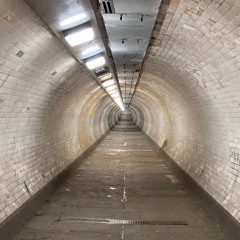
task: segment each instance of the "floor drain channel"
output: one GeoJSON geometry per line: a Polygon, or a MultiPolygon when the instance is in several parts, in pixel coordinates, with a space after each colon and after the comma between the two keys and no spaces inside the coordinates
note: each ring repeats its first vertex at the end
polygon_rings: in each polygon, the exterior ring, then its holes
{"type": "Polygon", "coordinates": [[[87,223],[91,223],[110,224],[114,224],[133,225],[187,225],[189,224],[185,221],[179,220],[125,220],[111,219],[93,218],[89,218],[71,217],[64,217],[60,219],[60,221],[65,222],[72,222],[87,223]]]}

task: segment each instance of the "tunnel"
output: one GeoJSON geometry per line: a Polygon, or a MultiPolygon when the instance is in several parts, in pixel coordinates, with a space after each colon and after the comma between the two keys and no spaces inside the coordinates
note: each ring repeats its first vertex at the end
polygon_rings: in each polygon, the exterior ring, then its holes
{"type": "Polygon", "coordinates": [[[51,0],[0,0],[0,240],[13,240],[139,239],[188,240],[240,240],[240,1],[236,0],[51,0]],[[86,32],[75,39],[73,34],[81,34],[80,30],[86,32]]]}

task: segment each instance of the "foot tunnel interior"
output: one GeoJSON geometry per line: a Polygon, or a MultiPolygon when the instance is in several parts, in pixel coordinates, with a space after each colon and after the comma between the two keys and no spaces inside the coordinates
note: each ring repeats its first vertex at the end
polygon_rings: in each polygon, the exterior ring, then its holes
{"type": "Polygon", "coordinates": [[[240,2],[233,0],[167,0],[135,1],[59,0],[40,1],[25,0],[0,0],[0,240],[62,239],[66,240],[85,239],[185,239],[234,240],[240,238],[240,39],[240,2]],[[80,23],[92,25],[96,39],[83,46],[71,47],[66,41],[65,36],[75,25],[61,30],[60,20],[81,13],[87,14],[80,23]],[[93,48],[95,43],[100,49],[96,56],[105,56],[105,66],[90,71],[87,64],[94,56],[81,57],[88,47],[93,48]],[[102,70],[105,75],[112,76],[115,92],[108,91],[99,75],[102,70]]]}

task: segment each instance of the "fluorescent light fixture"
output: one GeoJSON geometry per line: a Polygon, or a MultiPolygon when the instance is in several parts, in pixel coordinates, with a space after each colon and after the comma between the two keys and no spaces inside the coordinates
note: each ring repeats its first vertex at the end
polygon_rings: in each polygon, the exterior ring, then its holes
{"type": "Polygon", "coordinates": [[[91,47],[87,49],[82,52],[82,55],[86,55],[96,51],[101,49],[97,46],[92,46],[94,47],[91,47]]]}
{"type": "Polygon", "coordinates": [[[78,21],[82,19],[87,17],[85,13],[81,13],[81,14],[76,15],[65,20],[61,21],[61,26],[66,26],[78,21]]]}
{"type": "Polygon", "coordinates": [[[111,94],[109,95],[119,92],[117,91],[119,90],[115,89],[107,92],[109,93],[107,94],[111,94]]]}
{"type": "Polygon", "coordinates": [[[65,31],[63,33],[67,42],[71,45],[69,46],[74,46],[87,42],[91,41],[94,39],[94,35],[93,28],[89,26],[91,25],[87,23],[82,25],[81,25],[65,31]]]}
{"type": "Polygon", "coordinates": [[[89,67],[87,68],[91,70],[99,67],[104,65],[105,63],[106,62],[104,57],[102,56],[97,56],[99,57],[92,58],[86,61],[86,66],[89,67]]]}
{"type": "Polygon", "coordinates": [[[121,97],[118,97],[114,99],[115,102],[122,111],[126,110],[125,109],[123,106],[122,100],[121,97]]]}
{"type": "Polygon", "coordinates": [[[114,99],[114,101],[118,104],[122,105],[122,101],[120,95],[119,97],[114,99]]]}
{"type": "Polygon", "coordinates": [[[112,77],[112,74],[110,73],[106,74],[104,76],[100,77],[100,80],[103,81],[108,79],[112,77]]]}
{"type": "Polygon", "coordinates": [[[117,88],[114,84],[113,86],[110,86],[105,89],[108,91],[109,91],[113,90],[117,88]]]}
{"type": "Polygon", "coordinates": [[[99,78],[101,78],[109,74],[110,74],[109,69],[108,67],[104,66],[95,70],[95,75],[99,78]]]}
{"type": "Polygon", "coordinates": [[[111,80],[104,81],[102,84],[103,87],[107,87],[112,85],[116,82],[115,81],[111,79],[111,80]]]}
{"type": "Polygon", "coordinates": [[[99,78],[105,80],[102,78],[108,77],[112,74],[108,72],[106,73],[105,73],[99,76],[99,78]]]}
{"type": "Polygon", "coordinates": [[[111,94],[112,99],[113,98],[116,98],[120,96],[118,92],[117,93],[111,94]]]}

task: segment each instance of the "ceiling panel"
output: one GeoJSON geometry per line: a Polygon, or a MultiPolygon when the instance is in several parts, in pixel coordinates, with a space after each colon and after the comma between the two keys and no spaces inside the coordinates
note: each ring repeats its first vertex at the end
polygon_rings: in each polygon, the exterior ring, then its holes
{"type": "MultiPolygon", "coordinates": [[[[102,8],[103,17],[106,28],[108,34],[109,44],[114,60],[116,68],[125,107],[129,107],[129,103],[132,98],[144,59],[151,36],[161,2],[161,0],[134,0],[130,1],[126,0],[111,0],[112,7],[116,11],[113,13],[108,13],[104,12],[104,8],[102,8]]],[[[99,0],[102,5],[110,1],[105,1],[99,0]]]]}

